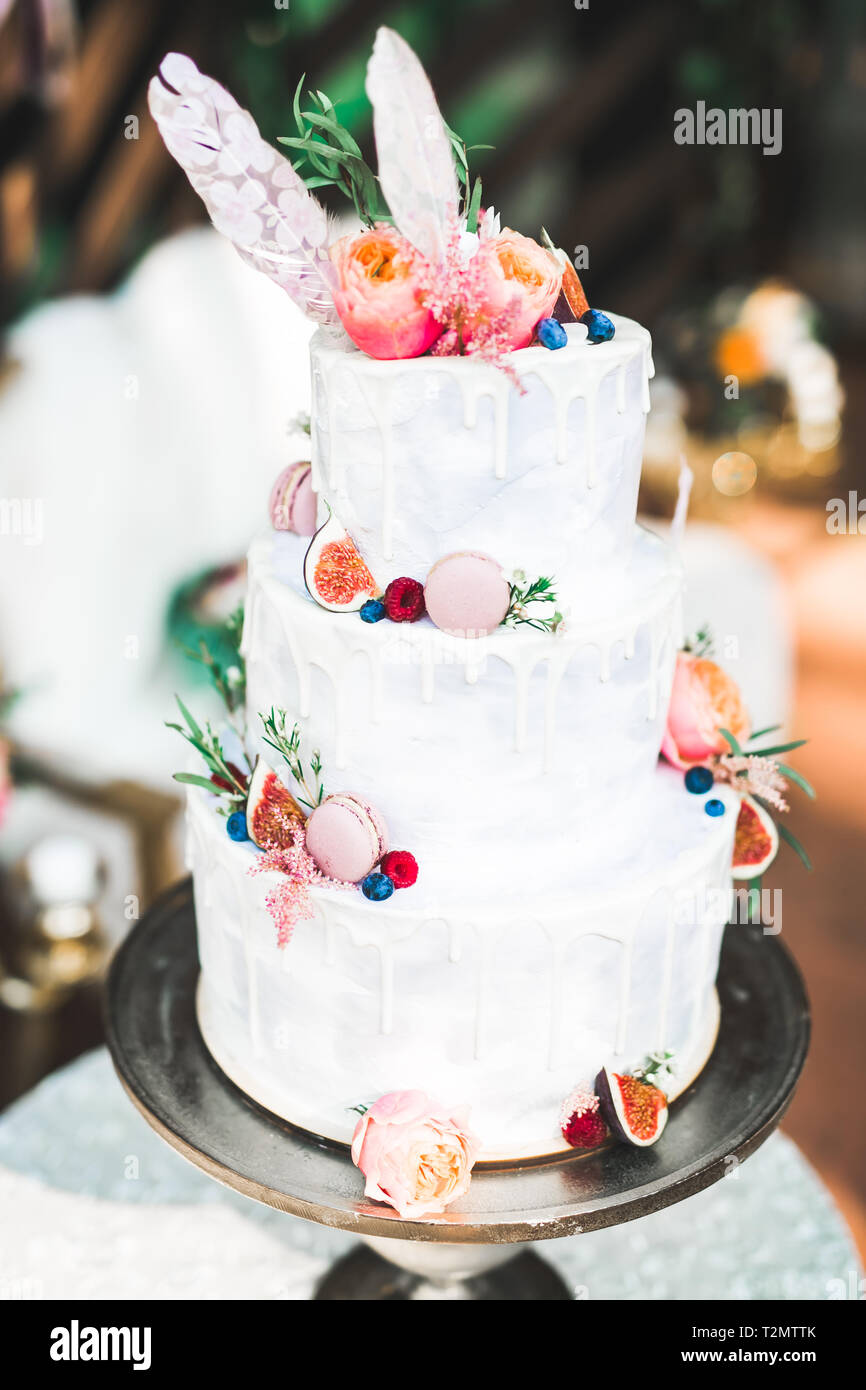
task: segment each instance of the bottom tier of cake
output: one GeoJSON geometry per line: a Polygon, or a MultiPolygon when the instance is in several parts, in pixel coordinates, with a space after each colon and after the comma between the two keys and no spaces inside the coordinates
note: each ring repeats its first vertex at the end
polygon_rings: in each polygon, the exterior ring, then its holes
{"type": "Polygon", "coordinates": [[[188,812],[188,858],[193,873],[201,973],[198,996],[198,1019],[208,1049],[229,1077],[263,1107],[308,1131],[348,1143],[357,1119],[357,1108],[396,1088],[422,1089],[447,1104],[468,1104],[485,1161],[535,1157],[565,1148],[559,1129],[560,1102],[577,1083],[590,1082],[604,1063],[624,1070],[660,1048],[674,1051],[675,1094],[691,1082],[711,1053],[718,1019],[714,985],[721,937],[730,907],[730,864],[738,798],[725,788],[713,789],[727,809],[719,818],[706,815],[703,798],[686,793],[681,775],[660,767],[644,844],[607,867],[601,885],[576,887],[569,901],[546,900],[542,845],[522,871],[536,887],[530,908],[503,884],[485,913],[430,915],[411,889],[383,904],[369,902],[359,893],[314,889],[315,918],[299,923],[289,944],[280,950],[265,900],[275,876],[249,874],[256,849],[230,841],[209,795],[192,792],[188,812]]]}

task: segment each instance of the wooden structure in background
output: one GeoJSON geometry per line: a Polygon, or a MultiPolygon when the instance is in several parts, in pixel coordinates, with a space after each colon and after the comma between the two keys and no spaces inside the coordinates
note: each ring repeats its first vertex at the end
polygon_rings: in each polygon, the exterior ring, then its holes
{"type": "MultiPolygon", "coordinates": [[[[7,319],[43,294],[113,287],[152,241],[204,215],[200,205],[163,147],[146,107],[146,85],[164,51],[185,50],[255,107],[255,94],[240,91],[231,60],[231,42],[246,42],[243,16],[262,12],[241,0],[214,4],[201,0],[137,0],[16,0],[0,34],[0,275],[4,289],[0,318],[7,319]],[[57,32],[49,44],[41,30],[46,12],[54,15],[57,32]]],[[[540,153],[561,167],[565,212],[551,230],[567,243],[593,246],[593,274],[606,302],[626,295],[634,313],[650,318],[690,266],[672,240],[673,200],[687,170],[658,113],[657,128],[648,127],[641,94],[649,88],[658,95],[666,87],[670,15],[666,2],[648,12],[635,0],[618,5],[614,13],[579,12],[561,0],[536,0],[530,16],[523,0],[502,0],[493,17],[489,5],[434,5],[437,34],[421,51],[445,110],[454,110],[481,75],[540,37],[568,57],[543,99],[483,161],[485,183],[504,204],[509,190],[530,178],[540,153]],[[581,180],[580,167],[596,141],[604,142],[604,169],[596,179],[581,180]]],[[[394,0],[346,0],[322,6],[327,16],[299,42],[282,46],[274,61],[284,65],[287,97],[299,71],[319,72],[368,47],[376,26],[393,18],[394,0]]],[[[361,141],[370,146],[369,124],[361,141]]]]}

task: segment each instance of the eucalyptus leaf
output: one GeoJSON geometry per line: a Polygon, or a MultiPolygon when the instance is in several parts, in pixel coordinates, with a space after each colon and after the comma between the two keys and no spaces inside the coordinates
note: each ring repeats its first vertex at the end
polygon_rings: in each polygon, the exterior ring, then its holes
{"type": "Polygon", "coordinates": [[[797,853],[807,870],[811,870],[813,866],[809,857],[805,849],[801,843],[797,838],[784,824],[777,822],[777,828],[782,839],[797,853]]]}
{"type": "Polygon", "coordinates": [[[809,741],[806,739],[800,739],[786,743],[758,749],[751,749],[750,754],[758,756],[765,757],[794,750],[805,745],[809,741]]]}
{"type": "Polygon", "coordinates": [[[480,177],[477,176],[473,189],[467,212],[466,230],[471,233],[476,233],[478,225],[478,216],[480,208],[482,192],[482,185],[480,177]]]}
{"type": "Polygon", "coordinates": [[[202,730],[180,698],[176,695],[176,702],[186,723],[194,735],[199,738],[203,737],[202,730]]]}
{"type": "Polygon", "coordinates": [[[733,734],[724,728],[720,728],[719,732],[723,738],[727,741],[734,755],[738,756],[742,756],[742,749],[738,741],[733,734]]]}
{"type": "Polygon", "coordinates": [[[211,793],[222,791],[213,782],[206,778],[193,773],[179,772],[173,774],[173,780],[179,783],[191,785],[199,787],[211,793]]]}
{"type": "Polygon", "coordinates": [[[815,790],[805,777],[797,771],[784,763],[777,762],[777,768],[783,775],[798,786],[812,799],[816,799],[816,794],[815,790]]]}

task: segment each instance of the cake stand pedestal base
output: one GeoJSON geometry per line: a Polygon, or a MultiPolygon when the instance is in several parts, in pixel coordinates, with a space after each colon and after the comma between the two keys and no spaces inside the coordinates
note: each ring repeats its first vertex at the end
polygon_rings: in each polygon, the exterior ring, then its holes
{"type": "Polygon", "coordinates": [[[362,1236],[363,1244],[336,1263],[319,1284],[314,1298],[320,1301],[520,1301],[525,1300],[570,1301],[572,1294],[556,1270],[542,1258],[523,1246],[482,1246],[434,1244],[362,1236]]]}
{"type": "Polygon", "coordinates": [[[344,1147],[321,1141],[263,1110],[226,1077],[204,1046],[194,1005],[199,971],[191,884],[186,880],[162,898],[132,931],[113,960],[106,991],[106,1037],[118,1075],[135,1105],[165,1141],[210,1176],[249,1197],[306,1220],[350,1231],[366,1243],[341,1260],[322,1281],[316,1296],[322,1300],[563,1300],[571,1296],[556,1271],[526,1244],[594,1230],[639,1218],[695,1194],[734,1171],[774,1130],[789,1103],[805,1059],[809,1035],[808,1002],[796,967],[776,937],[764,936],[760,926],[731,926],[726,931],[718,979],[721,1020],[716,1046],[700,1077],[673,1103],[671,1119],[659,1144],[645,1150],[619,1144],[537,1165],[476,1169],[470,1192],[440,1217],[414,1222],[363,1196],[363,1180],[344,1147]]]}

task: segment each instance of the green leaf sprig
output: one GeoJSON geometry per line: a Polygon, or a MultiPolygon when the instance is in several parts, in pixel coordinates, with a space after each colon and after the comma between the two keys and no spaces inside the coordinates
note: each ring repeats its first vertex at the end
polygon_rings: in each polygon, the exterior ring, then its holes
{"type": "Polygon", "coordinates": [[[475,151],[495,149],[493,145],[483,144],[468,145],[457,133],[446,124],[445,131],[451,142],[457,176],[464,192],[464,212],[467,219],[466,230],[472,232],[476,232],[481,196],[481,181],[478,177],[473,184],[470,176],[468,154],[475,151]]]}
{"type": "Polygon", "coordinates": [[[501,625],[512,627],[526,625],[540,631],[555,633],[564,619],[562,613],[556,610],[549,616],[542,616],[529,610],[533,605],[546,604],[556,604],[557,600],[553,578],[543,576],[533,581],[527,581],[524,571],[516,570],[509,584],[510,598],[508,610],[501,625]]]}
{"type": "MultiPolygon", "coordinates": [[[[815,789],[805,777],[787,764],[779,761],[776,755],[792,751],[807,744],[808,739],[799,739],[758,748],[753,746],[755,740],[777,731],[782,726],[774,725],[765,727],[751,735],[744,750],[734,735],[726,729],[719,729],[720,733],[729,745],[734,756],[746,757],[753,756],[771,758],[782,775],[799,787],[813,800],[816,796],[815,789]]],[[[774,819],[780,836],[797,854],[808,871],[812,869],[812,862],[804,846],[788,827],[779,820],[771,804],[763,797],[756,795],[755,799],[774,819]]]]}
{"type": "Polygon", "coordinates": [[[633,1070],[632,1074],[636,1079],[655,1086],[660,1086],[662,1079],[669,1079],[674,1073],[673,1059],[675,1055],[672,1050],[654,1052],[648,1055],[641,1066],[633,1070]]]}
{"type": "MultiPolygon", "coordinates": [[[[301,153],[294,166],[309,189],[327,186],[337,187],[351,201],[360,220],[371,228],[376,222],[392,222],[378,179],[364,159],[360,146],[338,116],[335,105],[323,91],[308,89],[309,108],[303,110],[301,104],[305,73],[299,81],[293,99],[293,113],[298,135],[278,137],[278,142],[301,153]]],[[[477,178],[473,187],[470,182],[468,156],[471,151],[494,148],[488,145],[467,145],[458,134],[446,126],[446,132],[451,142],[458,180],[463,188],[465,213],[468,231],[476,231],[481,197],[481,181],[477,178]]]]}
{"type": "Polygon", "coordinates": [[[714,650],[714,637],[708,625],[703,625],[694,635],[686,640],[683,645],[683,650],[699,658],[711,656],[714,650]]]}
{"type": "Polygon", "coordinates": [[[336,186],[351,200],[361,221],[370,228],[377,222],[392,220],[382,197],[378,180],[365,161],[360,148],[354,138],[339,119],[333,102],[321,90],[309,91],[310,109],[301,110],[301,92],[306,74],[302,74],[294,95],[293,110],[298,135],[278,137],[279,142],[302,153],[294,165],[309,189],[325,186],[336,186]]]}
{"type": "Polygon", "coordinates": [[[209,792],[226,798],[236,807],[246,801],[246,786],[240,781],[225,757],[219,736],[208,722],[201,727],[178,696],[176,700],[186,726],[167,721],[165,726],[179,733],[199,752],[213,775],[221,779],[225,786],[219,786],[209,779],[192,773],[180,772],[174,774],[174,780],[183,784],[198,786],[209,792]]]}
{"type": "Polygon", "coordinates": [[[321,757],[318,749],[313,750],[309,762],[312,784],[307,779],[300,752],[300,730],[298,724],[294,724],[291,733],[287,733],[287,716],[285,710],[272,708],[269,715],[259,714],[264,728],[263,741],[282,756],[289,768],[293,778],[306,795],[297,798],[311,810],[321,804],[324,794],[321,757]]]}
{"type": "Polygon", "coordinates": [[[243,709],[246,692],[246,677],[245,662],[240,650],[244,616],[243,604],[239,606],[224,623],[223,634],[233,656],[227,665],[213,655],[204,637],[200,640],[198,650],[183,647],[185,655],[206,669],[213,685],[219,694],[230,716],[234,716],[243,709]]]}

